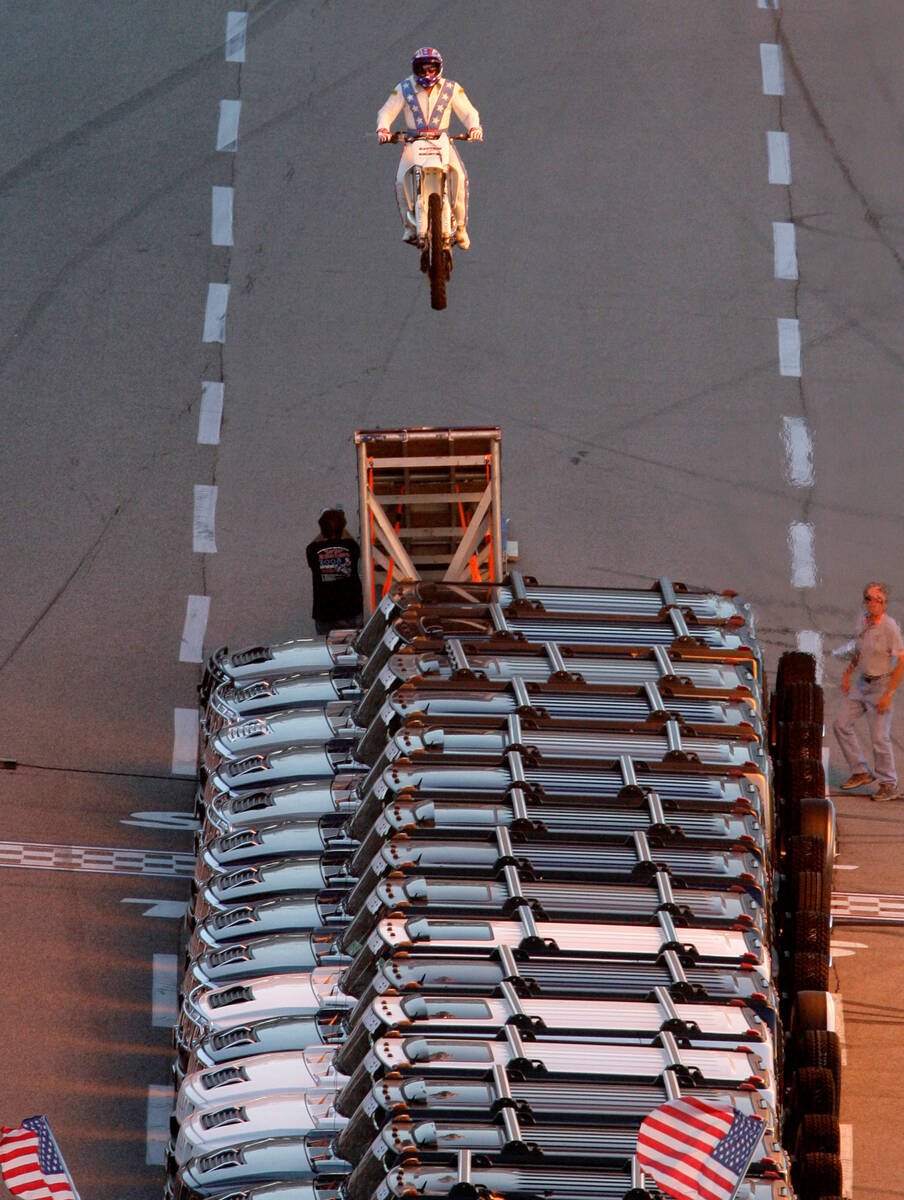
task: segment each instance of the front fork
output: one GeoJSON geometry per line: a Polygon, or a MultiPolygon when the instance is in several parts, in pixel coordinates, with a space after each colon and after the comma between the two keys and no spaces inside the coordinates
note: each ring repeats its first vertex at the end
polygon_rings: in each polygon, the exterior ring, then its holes
{"type": "Polygon", "coordinates": [[[444,246],[449,247],[452,241],[452,215],[447,174],[436,171],[425,172],[420,168],[416,167],[413,172],[415,193],[414,216],[417,235],[419,244],[424,245],[427,235],[428,204],[430,195],[439,192],[442,200],[442,232],[444,246]]]}

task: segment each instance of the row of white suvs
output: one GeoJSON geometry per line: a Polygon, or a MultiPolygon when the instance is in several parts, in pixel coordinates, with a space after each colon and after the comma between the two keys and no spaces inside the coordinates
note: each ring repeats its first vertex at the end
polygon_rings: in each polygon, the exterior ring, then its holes
{"type": "Polygon", "coordinates": [[[737,1195],[748,1200],[840,1195],[837,1125],[840,1067],[827,974],[834,820],[820,775],[821,699],[808,657],[789,653],[780,664],[770,710],[751,612],[739,599],[660,581],[650,590],[546,588],[513,573],[503,585],[408,584],[387,595],[363,630],[212,655],[202,682],[197,861],[183,943],[185,970],[175,1042],[175,1098],[165,1186],[166,1200],[366,1200],[417,1195],[448,1200],[489,1195],[520,1200],[661,1196],[635,1158],[637,1126],[658,1104],[691,1093],[764,1118],[763,1134],[737,1195]]]}

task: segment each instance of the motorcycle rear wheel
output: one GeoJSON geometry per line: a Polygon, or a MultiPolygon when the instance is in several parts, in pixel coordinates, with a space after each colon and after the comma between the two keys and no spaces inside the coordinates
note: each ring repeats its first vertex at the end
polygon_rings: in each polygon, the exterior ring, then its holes
{"type": "Polygon", "coordinates": [[[427,244],[429,259],[428,273],[430,284],[431,307],[437,311],[446,308],[446,266],[443,248],[442,225],[442,200],[439,194],[430,194],[428,201],[427,244]]]}

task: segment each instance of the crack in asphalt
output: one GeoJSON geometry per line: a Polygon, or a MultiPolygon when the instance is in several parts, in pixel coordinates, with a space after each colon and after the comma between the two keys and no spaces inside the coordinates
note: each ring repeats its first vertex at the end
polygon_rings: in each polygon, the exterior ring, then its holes
{"type": "Polygon", "coordinates": [[[176,776],[171,773],[145,772],[134,770],[118,770],[98,768],[64,766],[11,759],[0,764],[0,769],[7,771],[27,770],[91,776],[138,779],[149,779],[182,785],[194,789],[197,784],[197,777],[176,776]]]}
{"type": "MultiPolygon", "coordinates": [[[[622,445],[611,445],[594,437],[581,436],[581,445],[606,454],[631,460],[673,476],[685,477],[712,485],[723,485],[732,491],[749,493],[757,497],[780,499],[786,495],[785,490],[716,473],[710,466],[696,469],[631,451],[622,445]]],[[[883,509],[869,510],[838,504],[817,502],[816,507],[822,512],[864,519],[873,522],[888,522],[894,530],[904,518],[904,513],[890,512],[883,509]]],[[[568,447],[575,442],[575,433],[526,419],[510,412],[502,412],[507,426],[518,426],[532,430],[568,447]]]]}
{"type": "MultiPolygon", "coordinates": [[[[416,288],[412,288],[412,296],[407,309],[403,315],[399,325],[399,336],[388,340],[388,347],[382,362],[367,370],[377,372],[371,387],[357,408],[355,416],[355,430],[362,427],[368,411],[402,344],[402,334],[410,322],[417,305],[426,301],[416,288]]],[[[344,452],[345,445],[352,440],[351,435],[339,439],[336,452],[326,468],[331,475],[337,469],[340,455],[344,452]]]]}
{"type": "MultiPolygon", "coordinates": [[[[52,159],[61,157],[74,147],[81,147],[91,135],[110,127],[222,60],[223,47],[218,46],[140,92],[36,151],[0,177],[0,198],[34,173],[45,168],[52,159]]],[[[223,156],[221,151],[213,151],[144,197],[87,242],[59,268],[51,280],[33,300],[27,311],[0,348],[0,373],[4,370],[9,360],[46,311],[60,285],[99,250],[156,203],[202,172],[206,171],[223,156]]],[[[257,7],[262,13],[249,23],[248,37],[256,36],[268,27],[281,21],[297,0],[268,0],[257,7]]],[[[230,260],[227,247],[227,275],[230,260]]],[[[237,77],[241,84],[241,68],[237,77]]]]}
{"type": "Polygon", "coordinates": [[[113,524],[127,502],[122,502],[114,508],[105,521],[98,535],[81,556],[73,569],[2,660],[0,660],[0,674],[4,670],[63,596],[87,563],[90,563],[113,524]]]}
{"type": "Polygon", "coordinates": [[[794,77],[799,87],[806,106],[830,153],[848,189],[862,205],[864,221],[875,233],[879,241],[893,259],[899,270],[904,274],[904,257],[889,240],[882,227],[881,220],[872,207],[864,191],[857,181],[850,166],[845,160],[817,103],[807,84],[779,16],[776,20],[776,35],[786,54],[794,77]]]}
{"type": "MultiPolygon", "coordinates": [[[[64,155],[71,149],[83,146],[90,136],[112,126],[211,67],[221,65],[224,47],[218,43],[213,49],[201,55],[152,84],[38,149],[0,176],[0,198],[34,173],[46,168],[51,161],[64,155]]],[[[249,26],[249,37],[282,19],[289,9],[296,7],[297,0],[266,0],[254,8],[262,11],[249,26]]]]}
{"type": "Polygon", "coordinates": [[[78,252],[66,261],[32,302],[25,314],[0,348],[0,373],[4,369],[11,358],[20,348],[25,337],[30,333],[53,300],[59,286],[117,234],[160,199],[166,196],[205,167],[215,156],[211,155],[198,164],[191,167],[159,189],[142,199],[93,238],[86,242],[78,252]]]}

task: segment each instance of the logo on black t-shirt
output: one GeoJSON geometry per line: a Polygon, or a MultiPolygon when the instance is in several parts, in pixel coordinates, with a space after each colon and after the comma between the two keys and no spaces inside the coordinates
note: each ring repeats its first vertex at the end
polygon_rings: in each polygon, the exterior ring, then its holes
{"type": "Polygon", "coordinates": [[[351,578],[353,568],[352,557],[348,549],[342,546],[331,545],[317,552],[317,557],[322,583],[329,584],[351,578]]]}

